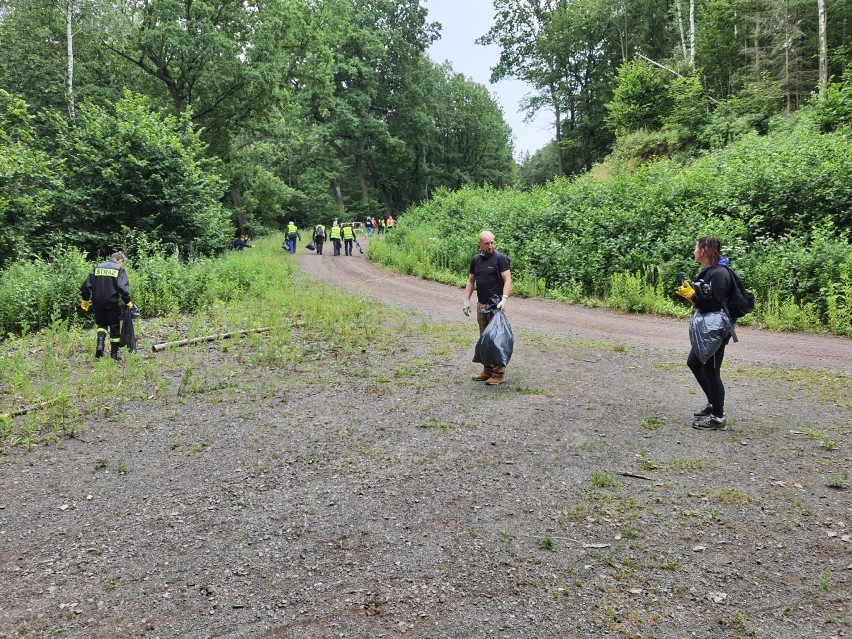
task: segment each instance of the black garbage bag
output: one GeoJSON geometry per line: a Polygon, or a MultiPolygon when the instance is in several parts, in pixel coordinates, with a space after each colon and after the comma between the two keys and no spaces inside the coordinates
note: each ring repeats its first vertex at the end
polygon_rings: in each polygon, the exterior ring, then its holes
{"type": "Polygon", "coordinates": [[[139,317],[139,310],[135,306],[131,309],[126,307],[122,312],[121,319],[121,330],[119,346],[126,347],[131,352],[136,352],[137,348],[137,342],[135,332],[134,319],[139,317]]]}
{"type": "Polygon", "coordinates": [[[360,254],[363,254],[364,252],[361,246],[357,240],[354,241],[355,245],[359,251],[360,254]]]}
{"type": "Polygon", "coordinates": [[[308,250],[316,250],[316,246],[314,242],[315,241],[312,241],[308,243],[305,248],[308,250]]]}
{"type": "Polygon", "coordinates": [[[473,362],[492,367],[504,367],[508,365],[512,355],[514,341],[510,324],[502,310],[495,309],[493,303],[485,307],[482,312],[493,312],[493,317],[476,344],[473,362]]]}
{"type": "Polygon", "coordinates": [[[690,322],[689,333],[691,345],[702,364],[706,363],[726,341],[731,332],[733,324],[725,311],[705,312],[694,309],[690,322]]]}

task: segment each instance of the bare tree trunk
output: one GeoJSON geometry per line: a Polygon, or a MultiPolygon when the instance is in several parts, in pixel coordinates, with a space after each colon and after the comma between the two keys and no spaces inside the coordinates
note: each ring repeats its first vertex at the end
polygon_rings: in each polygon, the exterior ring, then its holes
{"type": "Polygon", "coordinates": [[[339,208],[341,215],[345,210],[345,205],[342,193],[342,190],[339,181],[335,179],[336,180],[332,180],[332,188],[335,198],[337,204],[339,208]]]}
{"type": "Polygon", "coordinates": [[[762,21],[760,13],[758,13],[755,18],[754,47],[754,51],[755,57],[754,61],[755,81],[760,81],[760,32],[762,21]]]}
{"type": "Polygon", "coordinates": [[[564,177],[564,165],[562,147],[562,116],[559,99],[556,93],[556,85],[550,84],[551,101],[553,105],[555,121],[555,138],[558,169],[558,177],[564,177]]]}
{"type": "Polygon", "coordinates": [[[689,30],[690,41],[689,58],[689,65],[694,68],[695,64],[696,45],[695,22],[695,0],[690,0],[689,30]]]}
{"type": "Polygon", "coordinates": [[[819,70],[819,92],[822,94],[827,84],[828,79],[827,54],[827,18],[825,0],[817,0],[818,10],[819,70]]]}
{"type": "Polygon", "coordinates": [[[73,85],[74,65],[73,42],[73,22],[74,4],[73,0],[67,0],[66,7],[66,35],[67,57],[66,88],[66,95],[68,112],[70,120],[74,121],[75,117],[74,83],[73,85]]]}
{"type": "Polygon", "coordinates": [[[688,60],[688,54],[685,31],[682,12],[681,0],[676,0],[676,6],[681,45],[683,53],[684,60],[688,60]]]}
{"type": "Polygon", "coordinates": [[[784,79],[786,99],[786,113],[790,113],[792,109],[792,91],[790,75],[790,51],[793,44],[793,38],[792,31],[790,27],[790,19],[789,4],[785,0],[784,7],[784,62],[784,79]]]}
{"type": "Polygon", "coordinates": [[[241,198],[237,185],[231,184],[229,191],[229,198],[233,209],[236,213],[236,217],[239,229],[239,234],[241,235],[245,234],[247,223],[247,219],[241,205],[241,198]]]}

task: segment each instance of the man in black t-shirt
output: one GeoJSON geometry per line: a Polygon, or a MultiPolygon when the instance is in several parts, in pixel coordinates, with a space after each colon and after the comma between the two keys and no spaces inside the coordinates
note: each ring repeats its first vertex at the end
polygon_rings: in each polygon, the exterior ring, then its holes
{"type": "MultiPolygon", "coordinates": [[[[512,288],[512,280],[510,270],[510,261],[507,256],[494,250],[494,235],[489,231],[483,231],[478,238],[479,252],[471,259],[469,280],[466,285],[463,312],[469,317],[471,310],[471,298],[475,285],[477,292],[477,319],[481,336],[494,314],[483,314],[482,310],[494,296],[502,297],[496,308],[503,310],[512,288]]],[[[498,385],[504,382],[505,367],[494,367],[485,365],[483,371],[473,378],[474,381],[484,381],[489,385],[498,385]]]]}

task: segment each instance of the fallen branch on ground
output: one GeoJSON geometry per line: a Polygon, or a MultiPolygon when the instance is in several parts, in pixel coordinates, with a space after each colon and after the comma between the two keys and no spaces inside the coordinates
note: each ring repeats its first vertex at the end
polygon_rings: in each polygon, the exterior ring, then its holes
{"type": "Polygon", "coordinates": [[[271,330],[268,326],[262,328],[241,330],[195,338],[162,343],[152,345],[153,352],[159,352],[171,346],[184,346],[197,343],[213,341],[251,333],[266,332],[271,330]]]}
{"type": "Polygon", "coordinates": [[[12,412],[7,413],[0,415],[0,419],[5,419],[18,416],[21,416],[53,404],[57,400],[54,398],[29,407],[12,412]]]}
{"type": "Polygon", "coordinates": [[[616,474],[627,477],[631,477],[651,481],[653,481],[653,478],[639,474],[634,473],[625,471],[616,471],[616,474]]]}

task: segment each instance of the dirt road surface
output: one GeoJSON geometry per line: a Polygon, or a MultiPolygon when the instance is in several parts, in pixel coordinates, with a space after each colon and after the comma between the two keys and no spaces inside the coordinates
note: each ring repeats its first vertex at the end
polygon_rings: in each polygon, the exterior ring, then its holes
{"type": "MultiPolygon", "coordinates": [[[[689,350],[687,320],[619,313],[606,309],[594,309],[547,300],[512,297],[505,311],[514,328],[553,333],[564,337],[606,341],[662,350],[685,352],[689,350]]],[[[461,312],[463,289],[393,273],[374,265],[356,251],[353,256],[333,256],[328,249],[322,257],[308,251],[300,255],[303,270],[319,280],[340,285],[352,291],[402,309],[419,311],[431,319],[440,321],[471,322],[461,312]]],[[[752,365],[813,368],[847,372],[852,372],[852,339],[830,335],[772,332],[750,327],[739,327],[737,331],[740,342],[727,347],[726,357],[729,362],[741,361],[752,365]]],[[[365,252],[369,244],[367,239],[361,239],[365,252]]]]}

